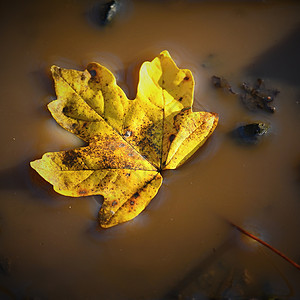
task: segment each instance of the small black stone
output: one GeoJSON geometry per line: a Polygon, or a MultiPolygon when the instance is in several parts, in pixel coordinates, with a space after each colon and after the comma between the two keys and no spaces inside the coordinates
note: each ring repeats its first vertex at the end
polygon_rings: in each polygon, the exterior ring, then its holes
{"type": "Polygon", "coordinates": [[[248,124],[240,126],[235,129],[231,132],[231,136],[239,142],[239,143],[244,144],[254,144],[258,142],[258,138],[263,135],[267,133],[270,127],[268,124],[264,123],[251,123],[253,124],[248,124]]]}

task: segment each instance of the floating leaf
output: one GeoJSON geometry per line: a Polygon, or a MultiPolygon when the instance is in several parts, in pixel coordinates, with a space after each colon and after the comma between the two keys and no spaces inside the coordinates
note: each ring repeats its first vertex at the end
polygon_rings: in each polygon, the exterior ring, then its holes
{"type": "Polygon", "coordinates": [[[194,81],[191,72],[177,67],[167,51],[163,52],[151,62],[145,62],[141,67],[136,99],[130,101],[117,84],[114,76],[109,70],[97,63],[90,63],[85,71],[68,70],[55,66],[51,68],[55,84],[57,99],[47,106],[57,122],[64,128],[87,142],[88,146],[66,151],[47,153],[43,155],[42,159],[31,162],[31,167],[54,186],[54,190],[61,194],[74,197],[100,194],[104,196],[104,201],[99,212],[99,221],[101,226],[106,228],[132,219],[142,211],[157,193],[162,183],[161,170],[174,169],[183,164],[207,139],[216,127],[218,120],[217,114],[206,112],[192,112],[194,81]]]}

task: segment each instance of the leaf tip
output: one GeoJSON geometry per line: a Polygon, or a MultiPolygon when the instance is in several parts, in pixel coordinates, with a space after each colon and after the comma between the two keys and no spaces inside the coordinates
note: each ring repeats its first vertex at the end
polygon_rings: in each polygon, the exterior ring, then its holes
{"type": "Polygon", "coordinates": [[[54,79],[61,77],[61,68],[55,65],[52,65],[50,69],[51,72],[54,79]]]}
{"type": "Polygon", "coordinates": [[[31,161],[30,163],[30,167],[34,169],[35,169],[36,161],[35,159],[35,161],[31,161]]]}
{"type": "Polygon", "coordinates": [[[211,112],[211,113],[214,117],[216,122],[217,121],[218,123],[219,118],[219,114],[214,112],[211,112]]]}
{"type": "Polygon", "coordinates": [[[30,167],[40,174],[41,166],[41,159],[38,159],[30,162],[30,167]]]}
{"type": "Polygon", "coordinates": [[[160,56],[165,57],[167,57],[171,58],[170,54],[169,54],[168,50],[163,50],[160,54],[160,56]]]}
{"type": "Polygon", "coordinates": [[[55,65],[52,65],[50,68],[50,70],[52,73],[56,72],[61,68],[55,65]]]}

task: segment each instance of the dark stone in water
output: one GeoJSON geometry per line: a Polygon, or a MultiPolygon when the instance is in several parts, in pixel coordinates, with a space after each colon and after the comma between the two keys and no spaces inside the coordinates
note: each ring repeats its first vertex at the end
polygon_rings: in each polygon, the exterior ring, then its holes
{"type": "Polygon", "coordinates": [[[102,12],[100,12],[100,16],[102,24],[103,25],[105,25],[111,22],[115,17],[119,11],[121,6],[120,1],[111,1],[104,4],[104,6],[102,12]],[[101,15],[102,13],[102,17],[101,15]]]}
{"type": "Polygon", "coordinates": [[[109,1],[105,3],[96,3],[92,8],[89,13],[89,17],[93,23],[99,26],[105,26],[112,22],[121,10],[121,2],[117,0],[112,0],[114,1],[109,1]]]}
{"type": "Polygon", "coordinates": [[[258,138],[263,135],[267,133],[270,127],[268,124],[264,123],[251,123],[253,124],[248,124],[240,126],[235,129],[231,132],[231,136],[237,141],[242,144],[254,144],[258,142],[258,138]]]}

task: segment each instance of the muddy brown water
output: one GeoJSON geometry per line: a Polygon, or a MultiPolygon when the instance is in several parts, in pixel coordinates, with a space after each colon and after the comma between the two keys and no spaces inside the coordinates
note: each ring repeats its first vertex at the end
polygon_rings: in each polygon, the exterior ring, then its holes
{"type": "Polygon", "coordinates": [[[299,68],[300,4],[296,1],[126,1],[123,10],[113,23],[102,29],[92,18],[96,1],[81,1],[64,0],[60,1],[1,1],[1,83],[0,214],[0,299],[208,299],[212,298],[257,299],[275,297],[282,299],[300,299],[300,274],[298,270],[267,249],[244,237],[228,225],[226,219],[252,232],[283,252],[295,261],[300,263],[300,138],[300,84],[299,68]],[[29,161],[41,157],[44,152],[75,148],[81,145],[81,141],[59,127],[46,110],[46,106],[55,96],[49,69],[52,64],[83,70],[88,62],[96,61],[108,67],[116,76],[119,84],[131,99],[135,96],[139,67],[144,60],[151,60],[163,49],[168,49],[178,66],[192,70],[196,82],[194,110],[206,110],[220,113],[220,122],[213,136],[188,162],[177,170],[163,172],[164,182],[158,194],[143,213],[131,222],[106,230],[99,229],[96,220],[101,201],[96,196],[76,199],[60,196],[29,167],[29,161]],[[243,81],[252,82],[261,76],[268,87],[281,90],[275,101],[276,113],[250,112],[244,108],[237,97],[212,87],[210,80],[211,75],[224,76],[235,88],[243,81]],[[269,122],[271,129],[256,146],[240,146],[227,133],[240,124],[257,121],[269,122]]]}

